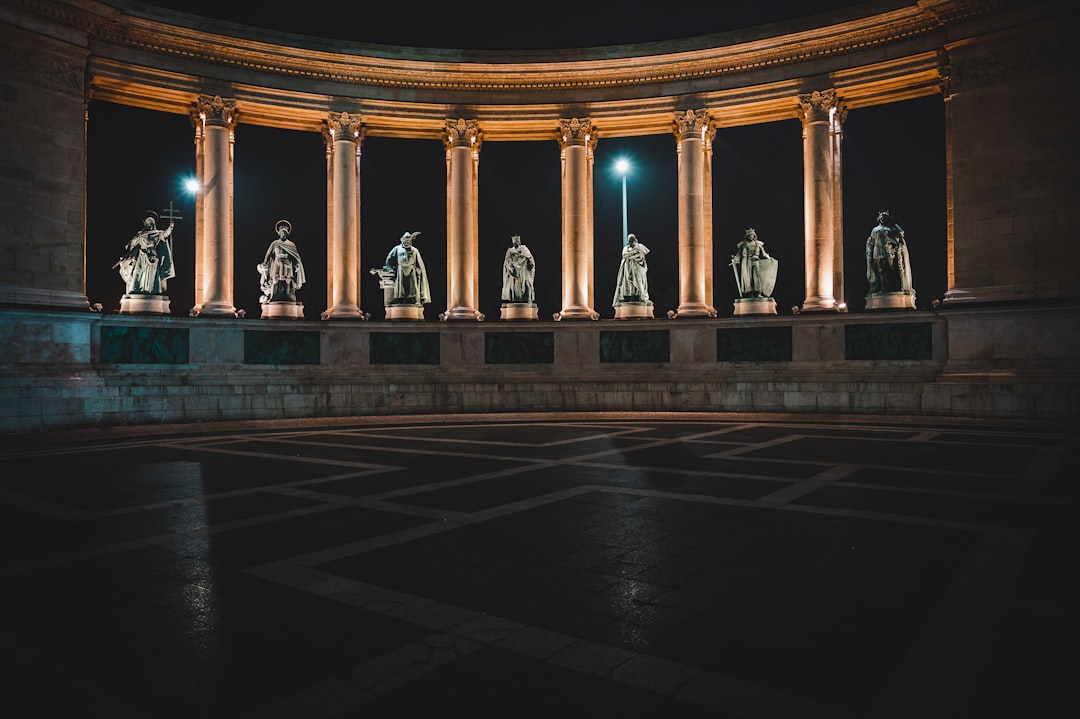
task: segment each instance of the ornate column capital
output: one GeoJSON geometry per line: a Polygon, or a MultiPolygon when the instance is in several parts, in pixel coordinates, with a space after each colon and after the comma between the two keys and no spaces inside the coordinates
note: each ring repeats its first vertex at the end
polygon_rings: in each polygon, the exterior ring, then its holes
{"type": "Polygon", "coordinates": [[[448,149],[455,147],[473,147],[478,149],[482,139],[482,132],[477,121],[473,120],[459,119],[455,120],[447,119],[443,136],[444,143],[448,149]]]}
{"type": "Polygon", "coordinates": [[[690,138],[704,139],[705,135],[709,130],[710,120],[707,109],[689,110],[683,112],[676,112],[674,116],[673,131],[679,141],[690,138]]]}
{"type": "Polygon", "coordinates": [[[331,141],[342,139],[349,139],[357,142],[361,140],[363,133],[361,117],[355,115],[351,115],[347,112],[329,112],[325,124],[325,133],[329,134],[331,141]]]}
{"type": "Polygon", "coordinates": [[[804,125],[810,122],[821,121],[829,121],[834,111],[843,107],[843,101],[839,99],[835,90],[815,91],[811,93],[800,94],[798,98],[801,110],[800,117],[804,125]]]}
{"type": "Polygon", "coordinates": [[[195,113],[203,125],[213,125],[234,128],[238,118],[235,99],[224,99],[219,96],[200,95],[196,102],[195,113]]]}
{"type": "Polygon", "coordinates": [[[593,129],[591,120],[587,119],[574,118],[570,119],[560,119],[559,122],[560,127],[558,140],[562,148],[569,146],[589,146],[593,138],[593,129]]]}

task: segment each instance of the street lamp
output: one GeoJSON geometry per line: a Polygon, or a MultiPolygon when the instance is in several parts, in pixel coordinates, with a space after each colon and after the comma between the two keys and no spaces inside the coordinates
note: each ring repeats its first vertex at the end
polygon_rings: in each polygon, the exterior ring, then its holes
{"type": "Polygon", "coordinates": [[[628,160],[624,158],[619,158],[615,164],[615,168],[622,178],[622,242],[624,247],[626,246],[628,234],[627,211],[627,190],[626,177],[630,168],[630,164],[628,160]]]}

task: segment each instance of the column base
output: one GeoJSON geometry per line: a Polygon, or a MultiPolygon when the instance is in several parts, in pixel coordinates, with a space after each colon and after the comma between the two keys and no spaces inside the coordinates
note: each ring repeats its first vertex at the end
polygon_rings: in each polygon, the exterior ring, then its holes
{"type": "Polygon", "coordinates": [[[509,303],[503,302],[500,311],[500,320],[515,320],[538,321],[538,309],[536,305],[531,303],[509,303]]]}
{"type": "Polygon", "coordinates": [[[191,312],[192,316],[203,317],[212,317],[217,316],[226,317],[237,317],[237,308],[230,302],[216,301],[202,304],[193,308],[191,312]]]}
{"type": "Polygon", "coordinates": [[[774,298],[753,297],[755,298],[741,298],[734,301],[734,316],[763,315],[777,315],[776,304],[774,298]]]}
{"type": "Polygon", "coordinates": [[[835,298],[829,297],[813,297],[806,299],[800,309],[803,313],[816,312],[832,312],[836,311],[836,302],[835,298]]]}
{"type": "Polygon", "coordinates": [[[653,303],[649,302],[625,302],[615,306],[615,319],[654,319],[654,310],[653,303]]]}
{"type": "Polygon", "coordinates": [[[674,313],[669,312],[669,316],[676,318],[716,317],[716,311],[703,303],[682,303],[674,313]]]}
{"type": "Polygon", "coordinates": [[[119,313],[124,314],[170,314],[170,301],[167,295],[124,294],[121,299],[119,313]]]}
{"type": "Polygon", "coordinates": [[[393,305],[385,307],[385,319],[389,321],[424,321],[424,308],[421,306],[405,305],[393,305]]]}
{"type": "Polygon", "coordinates": [[[264,319],[304,319],[303,304],[298,302],[287,302],[280,301],[274,302],[262,303],[261,317],[264,319]]]}
{"type": "Polygon", "coordinates": [[[600,314],[589,308],[582,306],[569,306],[558,312],[553,315],[553,320],[560,321],[566,320],[570,321],[581,320],[598,320],[600,314]]]}
{"type": "Polygon", "coordinates": [[[483,321],[486,317],[476,309],[471,307],[457,306],[439,315],[439,319],[443,321],[483,321]]]}
{"type": "Polygon", "coordinates": [[[866,310],[893,309],[915,309],[916,305],[914,293],[892,292],[870,295],[866,296],[866,310]]]}
{"type": "Polygon", "coordinates": [[[363,321],[369,319],[370,315],[363,312],[357,305],[341,304],[336,304],[319,315],[321,320],[358,320],[363,321]]]}

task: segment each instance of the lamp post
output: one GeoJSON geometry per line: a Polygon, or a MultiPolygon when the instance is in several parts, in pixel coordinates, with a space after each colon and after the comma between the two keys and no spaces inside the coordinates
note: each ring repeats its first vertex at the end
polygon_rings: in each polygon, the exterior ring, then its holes
{"type": "Polygon", "coordinates": [[[627,209],[627,188],[626,179],[630,166],[629,161],[624,158],[621,158],[616,161],[615,168],[622,178],[622,242],[624,247],[626,246],[628,234],[627,209]]]}

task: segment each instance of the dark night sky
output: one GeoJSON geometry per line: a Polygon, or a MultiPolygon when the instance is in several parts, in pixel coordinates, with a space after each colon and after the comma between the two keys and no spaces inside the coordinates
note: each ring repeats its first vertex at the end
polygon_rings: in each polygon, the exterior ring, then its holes
{"type": "MultiPolygon", "coordinates": [[[[848,112],[843,143],[846,298],[853,313],[862,310],[866,287],[862,249],[879,210],[888,208],[907,234],[919,309],[946,292],[944,100],[936,96],[848,112]]],[[[183,216],[173,235],[178,277],[168,282],[173,314],[185,316],[194,302],[194,201],[182,191],[182,181],[194,171],[193,131],[187,116],[158,113],[94,101],[90,102],[87,217],[87,295],[115,313],[125,286],[112,266],[148,208],[161,212],[172,199],[183,216]]],[[[714,140],[714,303],[721,317],[730,315],[737,292],[728,261],[745,228],[755,226],[769,253],[780,261],[774,297],[782,315],[805,299],[801,125],[796,119],[718,131],[714,140]]],[[[257,265],[273,238],[277,219],[289,219],[309,280],[299,293],[308,320],[326,309],[326,184],[324,148],[320,134],[244,125],[235,129],[234,304],[259,317],[257,265]]],[[[537,259],[536,291],[541,321],[561,309],[561,207],[559,149],[551,142],[484,142],[479,164],[479,309],[491,322],[499,317],[502,258],[512,234],[520,234],[537,259]]],[[[595,310],[608,320],[621,248],[623,185],[612,169],[616,157],[628,156],[633,166],[627,182],[629,228],[649,249],[650,288],[657,318],[678,307],[676,142],[673,134],[600,140],[596,149],[594,194],[595,310]]],[[[446,200],[444,151],[440,141],[368,137],[363,143],[361,161],[361,269],[377,267],[405,230],[422,232],[416,243],[431,274],[433,299],[425,315],[432,322],[446,307],[446,200]]],[[[527,37],[516,29],[469,38],[474,49],[569,47],[645,41],[704,34],[853,4],[834,0],[803,3],[793,12],[790,3],[762,3],[708,23],[699,18],[653,18],[603,29],[579,23],[554,35],[555,16],[529,19],[527,37]]],[[[437,48],[445,36],[435,23],[410,22],[409,28],[344,23],[336,12],[306,12],[304,23],[264,7],[254,25],[337,39],[437,48]]],[[[376,320],[383,319],[382,295],[374,276],[362,275],[360,307],[376,320]]],[[[200,13],[235,22],[236,2],[200,13]]],[[[176,3],[195,13],[195,2],[176,3]]]]}

